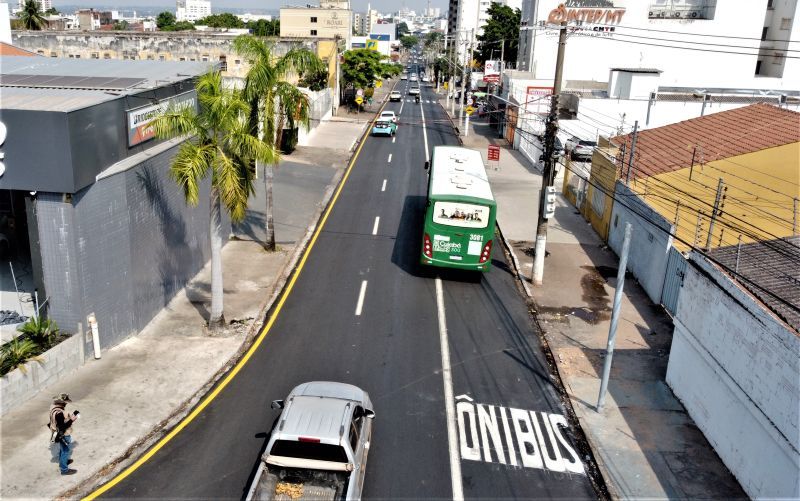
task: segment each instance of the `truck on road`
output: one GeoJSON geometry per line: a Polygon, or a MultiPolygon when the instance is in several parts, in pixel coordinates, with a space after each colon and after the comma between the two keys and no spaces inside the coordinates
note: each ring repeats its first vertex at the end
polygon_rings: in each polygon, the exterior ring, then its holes
{"type": "Polygon", "coordinates": [[[356,386],[334,382],[308,382],[295,387],[285,400],[272,401],[272,407],[282,409],[247,494],[246,500],[358,500],[362,495],[367,457],[369,451],[374,413],[368,394],[356,386]]]}

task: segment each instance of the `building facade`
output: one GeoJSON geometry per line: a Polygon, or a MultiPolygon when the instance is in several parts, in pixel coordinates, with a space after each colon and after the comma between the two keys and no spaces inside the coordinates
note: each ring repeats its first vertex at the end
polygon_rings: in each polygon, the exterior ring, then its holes
{"type": "Polygon", "coordinates": [[[610,68],[650,68],[660,71],[658,87],[734,88],[799,90],[800,61],[786,52],[790,41],[800,39],[800,23],[796,22],[798,0],[755,0],[747,2],[726,2],[707,0],[612,0],[595,0],[564,2],[557,0],[525,0],[522,11],[520,42],[517,69],[532,72],[533,78],[552,79],[555,72],[559,23],[566,20],[570,25],[563,74],[564,81],[608,82],[610,68]]]}
{"type": "Polygon", "coordinates": [[[459,61],[465,63],[470,46],[477,43],[477,37],[483,33],[483,28],[489,19],[488,10],[494,2],[515,9],[521,8],[521,0],[450,0],[448,14],[448,34],[454,34],[458,49],[459,61]]]}
{"type": "MultiPolygon", "coordinates": [[[[8,132],[3,148],[5,170],[0,177],[0,197],[7,202],[0,206],[2,231],[19,266],[30,270],[41,303],[46,304],[47,313],[65,333],[85,333],[90,315],[97,318],[101,346],[106,350],[142,329],[205,264],[210,256],[208,207],[187,207],[182,188],[170,178],[170,165],[183,139],[158,140],[148,125],[153,114],[171,103],[196,107],[195,78],[208,70],[209,63],[141,61],[79,60],[5,56],[0,58],[2,76],[0,120],[8,132]]],[[[208,197],[210,181],[202,184],[201,197],[208,197]]],[[[91,339],[84,338],[85,353],[91,353],[91,339]]]]}
{"type": "Polygon", "coordinates": [[[346,41],[348,47],[352,31],[352,11],[348,10],[332,8],[310,7],[301,8],[291,7],[282,7],[280,11],[280,37],[285,38],[322,38],[333,39],[338,38],[346,41]]]}
{"type": "Polygon", "coordinates": [[[210,0],[176,0],[176,20],[194,22],[207,16],[211,15],[211,4],[210,0]]]}
{"type": "MultiPolygon", "coordinates": [[[[53,7],[52,2],[52,0],[37,0],[37,2],[40,6],[41,10],[45,11],[49,10],[53,7]]],[[[25,1],[26,0],[19,0],[18,3],[18,7],[20,10],[24,7],[25,1]]]]}

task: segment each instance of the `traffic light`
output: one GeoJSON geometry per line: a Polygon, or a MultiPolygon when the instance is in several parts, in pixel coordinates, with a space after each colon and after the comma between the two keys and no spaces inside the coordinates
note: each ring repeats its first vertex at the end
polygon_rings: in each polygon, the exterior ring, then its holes
{"type": "Polygon", "coordinates": [[[543,217],[547,219],[551,218],[554,214],[555,210],[556,198],[556,192],[554,186],[545,186],[545,205],[543,217]]]}

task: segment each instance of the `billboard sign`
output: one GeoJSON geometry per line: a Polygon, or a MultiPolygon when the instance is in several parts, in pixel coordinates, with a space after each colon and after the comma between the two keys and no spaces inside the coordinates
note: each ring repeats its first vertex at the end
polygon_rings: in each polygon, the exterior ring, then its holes
{"type": "Polygon", "coordinates": [[[391,41],[390,36],[389,34],[378,34],[372,33],[368,36],[371,40],[386,41],[391,41]]]}
{"type": "Polygon", "coordinates": [[[500,66],[501,62],[493,60],[487,60],[485,63],[485,67],[484,72],[483,81],[489,83],[495,83],[499,82],[500,78],[500,66]]]}
{"type": "Polygon", "coordinates": [[[134,109],[127,112],[128,132],[128,148],[142,143],[155,137],[155,132],[150,124],[154,118],[163,113],[172,105],[176,106],[181,109],[188,108],[196,108],[197,104],[197,100],[195,91],[191,91],[171,97],[159,103],[134,109]]]}

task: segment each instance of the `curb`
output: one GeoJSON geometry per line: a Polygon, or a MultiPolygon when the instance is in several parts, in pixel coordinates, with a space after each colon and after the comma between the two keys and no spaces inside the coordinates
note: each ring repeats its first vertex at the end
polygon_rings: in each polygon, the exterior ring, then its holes
{"type": "MultiPolygon", "coordinates": [[[[326,189],[314,213],[303,237],[285,262],[272,286],[272,291],[268,299],[261,303],[257,316],[251,320],[242,343],[233,356],[226,361],[192,396],[177,406],[171,415],[155,425],[149,433],[139,439],[120,455],[108,462],[105,466],[77,485],[59,494],[56,498],[84,498],[110,481],[135,462],[154,445],[163,438],[189,414],[218,382],[240,361],[269,320],[269,314],[275,305],[306,249],[345,174],[349,168],[358,145],[366,138],[366,131],[373,120],[368,120],[350,147],[351,154],[347,162],[347,167],[338,170],[326,189]]],[[[385,104],[385,100],[373,117],[380,113],[385,104]]]]}

